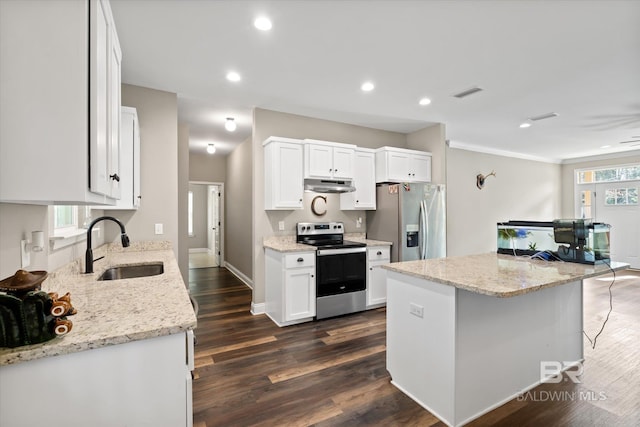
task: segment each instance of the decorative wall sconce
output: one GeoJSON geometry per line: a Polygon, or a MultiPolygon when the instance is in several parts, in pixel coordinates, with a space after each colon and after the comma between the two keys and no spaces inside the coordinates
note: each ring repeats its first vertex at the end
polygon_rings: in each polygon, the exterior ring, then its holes
{"type": "Polygon", "coordinates": [[[480,189],[481,190],[484,186],[486,178],[490,177],[491,176],[496,176],[496,172],[494,171],[491,172],[491,173],[487,175],[479,174],[477,175],[477,179],[476,184],[479,190],[480,189]]]}
{"type": "Polygon", "coordinates": [[[320,196],[320,195],[313,198],[311,204],[311,209],[313,214],[317,216],[324,216],[327,212],[326,207],[327,197],[325,196],[320,196]],[[324,211],[318,211],[316,204],[320,199],[324,201],[325,205],[325,207],[324,211]]]}

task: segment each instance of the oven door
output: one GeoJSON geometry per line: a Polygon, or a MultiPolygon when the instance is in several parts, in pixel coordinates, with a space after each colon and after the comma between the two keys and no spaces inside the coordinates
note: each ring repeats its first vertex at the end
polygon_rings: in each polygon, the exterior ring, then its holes
{"type": "Polygon", "coordinates": [[[366,289],[366,247],[359,248],[317,250],[316,264],[316,292],[318,297],[341,294],[358,291],[362,291],[366,289]]]}

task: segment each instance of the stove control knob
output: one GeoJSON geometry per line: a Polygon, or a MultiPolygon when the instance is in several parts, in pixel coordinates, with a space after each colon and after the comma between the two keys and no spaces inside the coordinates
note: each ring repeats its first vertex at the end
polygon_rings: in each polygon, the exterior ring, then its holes
{"type": "Polygon", "coordinates": [[[337,228],[340,229],[342,228],[342,225],[338,225],[337,228]]]}

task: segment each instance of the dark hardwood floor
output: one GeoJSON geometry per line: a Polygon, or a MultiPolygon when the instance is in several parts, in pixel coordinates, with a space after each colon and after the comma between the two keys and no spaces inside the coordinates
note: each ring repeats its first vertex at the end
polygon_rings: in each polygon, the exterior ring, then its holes
{"type": "MultiPolygon", "coordinates": [[[[397,426],[445,426],[440,421],[394,387],[385,368],[385,308],[352,315],[283,328],[279,328],[265,315],[252,316],[250,312],[251,291],[224,268],[190,269],[189,290],[199,304],[195,369],[193,386],[194,426],[343,426],[366,425],[397,426]]],[[[590,348],[586,339],[584,372],[578,385],[566,380],[558,384],[544,384],[472,422],[469,426],[640,426],[640,273],[620,272],[613,288],[613,311],[595,349],[590,348]]],[[[592,279],[585,282],[585,330],[593,338],[602,324],[609,308],[608,281],[592,279]]]]}

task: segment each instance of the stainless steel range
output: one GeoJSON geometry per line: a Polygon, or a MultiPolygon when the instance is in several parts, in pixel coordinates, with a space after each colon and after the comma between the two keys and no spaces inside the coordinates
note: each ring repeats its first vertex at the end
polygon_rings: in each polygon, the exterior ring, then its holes
{"type": "Polygon", "coordinates": [[[321,223],[297,223],[297,242],[317,246],[316,257],[316,319],[321,319],[366,310],[366,244],[343,240],[344,226],[342,222],[323,222],[321,223]]]}

